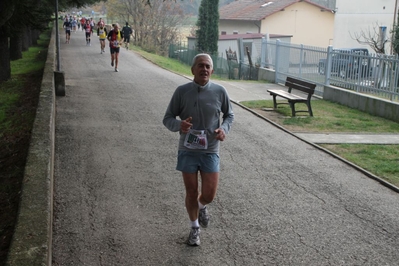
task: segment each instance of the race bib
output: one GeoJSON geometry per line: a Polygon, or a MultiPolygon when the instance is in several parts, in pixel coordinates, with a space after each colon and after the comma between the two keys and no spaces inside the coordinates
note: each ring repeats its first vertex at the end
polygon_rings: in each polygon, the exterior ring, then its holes
{"type": "Polygon", "coordinates": [[[116,39],[116,41],[113,41],[113,47],[117,48],[118,46],[119,48],[119,43],[116,39]]]}
{"type": "Polygon", "coordinates": [[[207,137],[206,132],[205,130],[194,130],[190,129],[190,130],[186,135],[185,141],[184,142],[184,146],[190,149],[207,149],[208,145],[207,137]]]}

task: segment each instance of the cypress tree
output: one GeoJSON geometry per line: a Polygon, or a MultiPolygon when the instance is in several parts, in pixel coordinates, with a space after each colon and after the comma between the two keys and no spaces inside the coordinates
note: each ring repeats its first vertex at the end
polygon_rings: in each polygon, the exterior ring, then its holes
{"type": "Polygon", "coordinates": [[[209,35],[208,39],[209,47],[209,52],[212,54],[217,54],[218,50],[219,29],[218,27],[219,19],[219,13],[218,9],[219,5],[219,0],[209,0],[209,11],[210,17],[208,33],[209,35]]]}
{"type": "Polygon", "coordinates": [[[201,52],[205,52],[211,54],[217,53],[218,49],[218,27],[219,17],[218,6],[219,0],[202,0],[199,9],[198,19],[197,24],[198,30],[196,31],[197,45],[197,50],[201,52]]]}

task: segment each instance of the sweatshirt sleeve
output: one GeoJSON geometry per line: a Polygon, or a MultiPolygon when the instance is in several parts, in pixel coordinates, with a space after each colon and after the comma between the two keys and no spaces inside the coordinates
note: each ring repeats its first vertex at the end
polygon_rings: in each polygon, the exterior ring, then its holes
{"type": "Polygon", "coordinates": [[[178,91],[176,90],[172,97],[170,102],[168,106],[163,119],[163,123],[166,128],[173,132],[176,132],[180,130],[180,128],[181,120],[176,119],[179,115],[179,107],[180,97],[178,91]]]}
{"type": "Polygon", "coordinates": [[[234,115],[230,99],[229,98],[227,92],[226,92],[224,96],[224,99],[222,107],[222,114],[223,112],[221,128],[223,129],[226,134],[228,134],[231,128],[232,124],[234,120],[234,115]]]}

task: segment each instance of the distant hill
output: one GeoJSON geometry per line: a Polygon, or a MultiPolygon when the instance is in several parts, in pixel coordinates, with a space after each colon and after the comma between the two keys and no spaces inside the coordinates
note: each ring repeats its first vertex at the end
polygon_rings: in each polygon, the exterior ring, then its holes
{"type": "MultiPolygon", "coordinates": [[[[178,0],[177,3],[181,6],[185,13],[185,14],[198,15],[199,5],[200,7],[201,1],[202,0],[178,0]]],[[[219,7],[235,1],[236,0],[219,0],[219,7]]]]}

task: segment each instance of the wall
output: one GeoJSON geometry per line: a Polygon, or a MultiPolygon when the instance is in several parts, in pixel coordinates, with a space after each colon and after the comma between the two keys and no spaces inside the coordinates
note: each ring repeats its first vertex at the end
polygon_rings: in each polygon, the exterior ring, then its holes
{"type": "Polygon", "coordinates": [[[394,121],[399,122],[399,103],[397,103],[379,98],[357,93],[355,92],[331,86],[325,86],[324,88],[323,99],[339,103],[346,106],[368,113],[372,115],[379,116],[394,121]]]}
{"type": "Polygon", "coordinates": [[[247,32],[256,33],[260,33],[260,27],[255,24],[258,23],[259,25],[259,22],[249,21],[238,21],[220,20],[219,23],[219,34],[221,34],[221,31],[225,31],[227,35],[228,34],[234,34],[234,31],[237,31],[239,35],[240,34],[246,34],[247,32]]]}
{"type": "Polygon", "coordinates": [[[262,33],[276,33],[286,35],[292,35],[291,43],[294,43],[314,46],[325,47],[332,44],[331,42],[333,38],[334,28],[334,14],[326,11],[321,12],[319,7],[310,4],[305,2],[299,2],[288,7],[283,11],[276,12],[262,21],[262,33]]]}
{"type": "MultiPolygon", "coordinates": [[[[354,34],[360,34],[363,30],[368,36],[368,33],[374,34],[374,29],[375,27],[378,33],[378,26],[387,26],[387,36],[390,40],[390,33],[394,20],[395,0],[337,0],[336,7],[336,16],[334,28],[334,35],[333,46],[338,48],[357,47],[363,47],[369,49],[370,52],[375,52],[367,45],[360,45],[354,38],[354,34]]],[[[388,42],[385,47],[386,49],[386,53],[390,53],[390,43],[388,42]]]]}
{"type": "Polygon", "coordinates": [[[273,69],[259,68],[258,69],[258,80],[265,80],[272,83],[275,83],[275,71],[273,69]]]}

